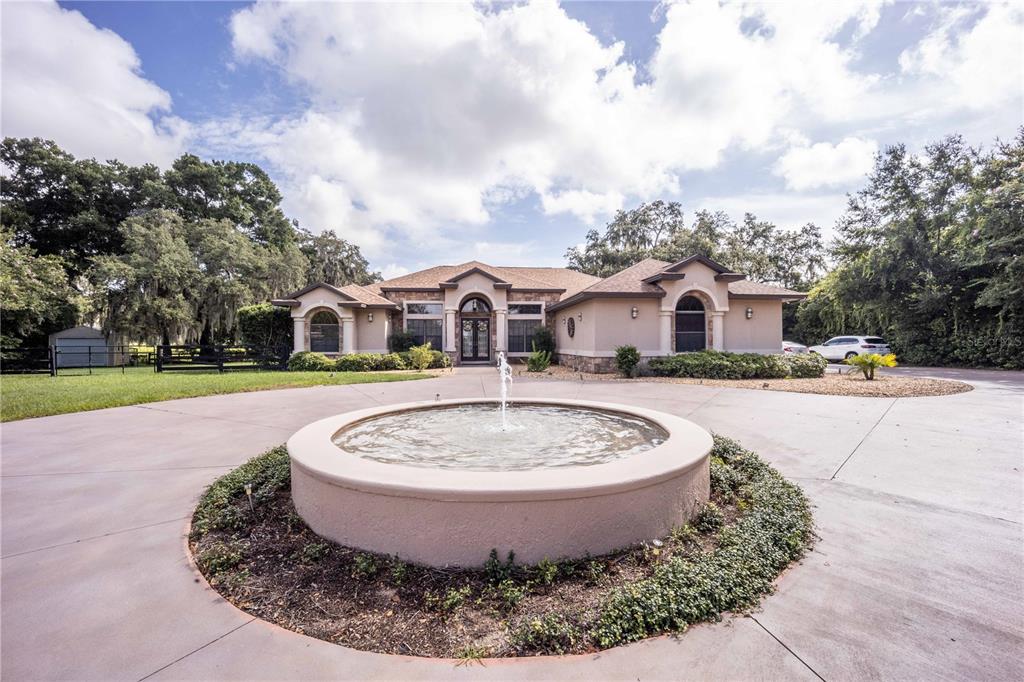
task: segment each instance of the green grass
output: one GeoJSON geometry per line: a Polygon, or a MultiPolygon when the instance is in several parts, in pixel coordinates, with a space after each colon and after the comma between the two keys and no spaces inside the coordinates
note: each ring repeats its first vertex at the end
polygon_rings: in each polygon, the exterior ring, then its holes
{"type": "Polygon", "coordinates": [[[298,372],[266,372],[244,371],[221,374],[214,372],[176,372],[154,373],[152,368],[128,368],[123,375],[120,370],[100,369],[90,375],[79,373],[52,377],[44,375],[6,375],[0,378],[0,421],[6,421],[191,397],[284,388],[398,381],[425,378],[430,375],[415,373],[298,372]]]}

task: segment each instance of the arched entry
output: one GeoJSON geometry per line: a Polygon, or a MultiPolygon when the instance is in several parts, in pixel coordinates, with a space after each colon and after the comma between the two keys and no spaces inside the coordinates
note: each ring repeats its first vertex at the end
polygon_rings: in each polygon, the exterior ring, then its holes
{"type": "Polygon", "coordinates": [[[689,295],[681,297],[676,306],[675,315],[675,352],[685,352],[705,350],[706,346],[706,326],[705,308],[701,300],[694,296],[689,295]]]}
{"type": "Polygon", "coordinates": [[[460,357],[463,362],[484,362],[490,360],[490,341],[491,305],[483,297],[469,297],[460,305],[460,332],[461,342],[460,357]]]}
{"type": "Polygon", "coordinates": [[[340,329],[339,318],[333,312],[326,310],[320,310],[313,315],[310,320],[310,350],[315,352],[328,353],[340,353],[340,329]]]}

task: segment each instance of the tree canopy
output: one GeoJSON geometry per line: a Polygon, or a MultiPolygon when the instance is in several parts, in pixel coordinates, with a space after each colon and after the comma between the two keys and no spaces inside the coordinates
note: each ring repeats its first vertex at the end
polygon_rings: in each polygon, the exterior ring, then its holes
{"type": "Polygon", "coordinates": [[[237,310],[319,280],[334,284],[367,283],[378,279],[357,247],[331,231],[319,235],[301,229],[282,212],[280,190],[258,165],[229,161],[207,161],[186,153],[167,169],[75,158],[49,140],[5,138],[0,146],[4,276],[4,345],[30,338],[37,344],[45,334],[90,318],[125,341],[228,341],[237,338],[237,310]]]}

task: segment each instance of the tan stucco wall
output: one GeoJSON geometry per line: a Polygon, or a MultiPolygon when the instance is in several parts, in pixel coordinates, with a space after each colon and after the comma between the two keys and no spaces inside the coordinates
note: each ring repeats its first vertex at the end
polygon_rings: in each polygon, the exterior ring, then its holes
{"type": "Polygon", "coordinates": [[[608,356],[613,355],[616,347],[624,345],[633,345],[645,356],[659,356],[659,314],[660,299],[595,299],[594,312],[596,321],[594,353],[598,355],[608,356]],[[635,306],[638,311],[637,319],[632,319],[631,309],[635,306]]]}
{"type": "Polygon", "coordinates": [[[701,291],[712,300],[715,310],[724,310],[729,309],[728,286],[726,282],[715,280],[716,272],[702,263],[693,262],[684,269],[685,277],[680,280],[664,280],[658,283],[666,291],[666,295],[661,301],[662,309],[674,311],[678,300],[685,294],[694,290],[701,291]]]}
{"type": "Polygon", "coordinates": [[[389,317],[389,311],[378,309],[354,309],[356,338],[355,351],[362,353],[387,353],[387,338],[390,332],[389,317]],[[369,316],[372,312],[373,322],[369,322],[369,316]]]}
{"type": "Polygon", "coordinates": [[[555,330],[557,351],[561,354],[582,354],[592,352],[595,346],[595,309],[594,300],[589,300],[559,311],[553,314],[553,322],[555,330]],[[575,320],[575,335],[570,339],[567,330],[567,320],[571,315],[575,320]]]}
{"type": "Polygon", "coordinates": [[[479,273],[475,273],[458,280],[458,289],[446,289],[444,298],[445,308],[457,310],[461,302],[471,295],[475,294],[480,295],[491,303],[493,310],[506,308],[506,289],[495,289],[493,280],[479,273]]]}
{"type": "Polygon", "coordinates": [[[725,350],[735,352],[781,353],[782,331],[782,301],[733,298],[729,309],[724,318],[724,334],[725,350]],[[753,318],[746,320],[746,310],[749,306],[753,311],[753,318]]]}

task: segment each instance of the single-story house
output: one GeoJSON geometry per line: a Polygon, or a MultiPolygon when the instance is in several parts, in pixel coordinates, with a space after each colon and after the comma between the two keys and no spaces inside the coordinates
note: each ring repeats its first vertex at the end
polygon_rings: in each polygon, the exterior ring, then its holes
{"type": "Polygon", "coordinates": [[[779,353],[782,345],[782,302],[800,300],[805,294],[773,285],[755,283],[704,256],[693,256],[674,263],[649,258],[604,279],[567,269],[550,267],[498,267],[479,262],[439,266],[365,286],[314,284],[272,303],[290,308],[294,326],[294,351],[312,350],[331,355],[358,352],[386,352],[388,339],[393,330],[404,330],[448,354],[456,365],[493,363],[499,350],[514,358],[529,355],[534,329],[545,324],[555,332],[558,362],[589,371],[611,371],[616,346],[633,344],[645,358],[710,348],[738,352],[779,353]]]}

